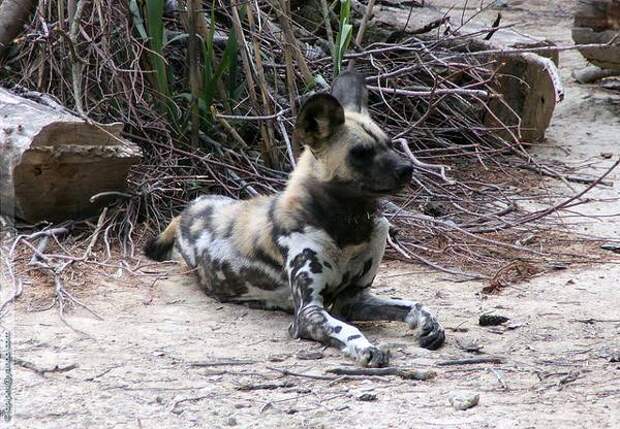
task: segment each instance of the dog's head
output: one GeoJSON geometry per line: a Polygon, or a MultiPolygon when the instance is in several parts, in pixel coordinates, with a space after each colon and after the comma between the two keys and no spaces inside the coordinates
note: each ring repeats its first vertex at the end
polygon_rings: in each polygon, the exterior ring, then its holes
{"type": "Polygon", "coordinates": [[[411,180],[413,166],[405,160],[393,149],[391,140],[369,116],[367,103],[368,93],[364,78],[360,74],[347,72],[340,75],[333,84],[331,94],[317,94],[310,98],[303,106],[298,115],[294,133],[294,138],[309,149],[317,160],[316,176],[320,181],[335,184],[350,195],[373,197],[390,194],[402,189],[411,180]]]}

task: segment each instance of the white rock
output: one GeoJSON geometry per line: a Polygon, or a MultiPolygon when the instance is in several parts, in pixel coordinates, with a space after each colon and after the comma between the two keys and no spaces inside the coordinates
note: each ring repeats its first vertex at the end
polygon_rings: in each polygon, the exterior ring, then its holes
{"type": "Polygon", "coordinates": [[[460,410],[466,410],[475,406],[479,403],[479,394],[471,392],[463,391],[458,392],[451,392],[448,398],[450,403],[455,409],[460,410]]]}

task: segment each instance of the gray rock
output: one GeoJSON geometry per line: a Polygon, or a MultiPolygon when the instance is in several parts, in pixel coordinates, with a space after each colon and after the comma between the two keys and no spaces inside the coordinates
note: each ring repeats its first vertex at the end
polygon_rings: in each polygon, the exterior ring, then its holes
{"type": "Polygon", "coordinates": [[[363,393],[357,397],[357,400],[362,401],[368,401],[368,402],[377,400],[377,395],[374,393],[363,393]]]}
{"type": "Polygon", "coordinates": [[[620,243],[616,243],[610,242],[611,243],[607,243],[600,245],[601,249],[610,251],[616,253],[620,253],[620,243]]]}
{"type": "Polygon", "coordinates": [[[471,392],[461,391],[459,392],[451,392],[448,397],[449,401],[453,408],[457,410],[466,410],[475,406],[479,403],[479,394],[471,392]]]}
{"type": "Polygon", "coordinates": [[[510,320],[508,317],[502,315],[492,314],[484,314],[479,317],[479,326],[497,326],[502,324],[510,320]]]}

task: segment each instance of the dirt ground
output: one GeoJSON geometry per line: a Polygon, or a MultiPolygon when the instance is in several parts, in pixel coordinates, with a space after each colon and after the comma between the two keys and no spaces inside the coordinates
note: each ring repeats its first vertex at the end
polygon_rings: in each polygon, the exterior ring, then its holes
{"type": "MultiPolygon", "coordinates": [[[[327,376],[327,368],[354,365],[337,352],[312,342],[292,340],[287,335],[289,315],[220,304],[204,296],[186,275],[136,279],[122,274],[89,280],[88,293],[79,296],[105,319],[100,321],[83,311],[70,312],[68,320],[91,337],[80,336],[61,323],[56,310],[33,311],[27,295],[18,302],[14,318],[13,357],[28,362],[14,365],[13,428],[188,428],[192,427],[295,428],[620,428],[620,363],[610,361],[620,350],[620,266],[612,264],[556,271],[490,296],[481,295],[482,282],[455,283],[415,265],[385,264],[375,284],[378,295],[415,298],[437,311],[448,333],[447,345],[435,353],[420,348],[401,323],[377,323],[362,325],[370,340],[391,348],[395,366],[436,370],[436,379],[415,382],[394,377],[339,378],[327,380],[281,374],[282,369],[305,375],[327,376]],[[447,402],[450,392],[469,391],[480,394],[479,406],[458,412],[447,402]],[[438,362],[468,357],[502,357],[503,363],[438,367],[438,362]],[[511,317],[507,327],[479,327],[478,316],[488,310],[511,317]],[[27,368],[29,362],[38,368],[76,368],[42,374],[27,368]],[[471,342],[483,346],[480,356],[462,349],[471,342]]],[[[576,51],[560,53],[566,98],[558,107],[546,141],[532,152],[539,157],[554,157],[577,164],[595,162],[591,171],[601,173],[612,161],[602,159],[601,152],[620,153],[620,96],[593,86],[577,86],[570,77],[571,70],[586,63],[576,51]]],[[[504,22],[517,22],[523,31],[570,45],[572,1],[508,1],[511,7],[503,10],[504,22]]],[[[603,201],[580,207],[573,220],[575,230],[607,237],[620,237],[620,195],[617,187],[596,189],[591,195],[603,201]]],[[[550,179],[543,184],[553,189],[564,185],[550,179]]],[[[620,182],[620,173],[610,179],[620,182]]]]}

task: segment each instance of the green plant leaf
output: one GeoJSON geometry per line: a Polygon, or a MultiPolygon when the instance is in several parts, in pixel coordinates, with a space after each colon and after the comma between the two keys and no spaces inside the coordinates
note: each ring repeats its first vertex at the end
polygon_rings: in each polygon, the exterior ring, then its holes
{"type": "Polygon", "coordinates": [[[333,56],[334,66],[334,72],[336,76],[341,72],[342,61],[351,41],[353,26],[349,23],[351,11],[351,0],[341,0],[340,5],[339,26],[339,30],[334,44],[335,44],[333,56]]]}
{"type": "Polygon", "coordinates": [[[173,124],[179,119],[174,104],[171,99],[171,90],[169,83],[167,63],[164,57],[163,49],[166,44],[166,36],[163,18],[164,6],[164,0],[145,0],[146,14],[146,30],[148,37],[150,51],[148,55],[149,61],[153,69],[155,89],[159,94],[159,103],[162,109],[167,113],[170,120],[173,124]]]}
{"type": "Polygon", "coordinates": [[[215,58],[213,46],[213,40],[215,33],[215,16],[213,7],[211,15],[211,26],[208,39],[203,46],[203,53],[205,61],[204,68],[204,84],[203,93],[201,99],[201,109],[209,119],[211,115],[211,106],[215,97],[218,82],[222,79],[223,74],[228,71],[229,93],[230,91],[231,73],[237,73],[237,58],[238,48],[235,33],[231,30],[219,65],[215,69],[215,58]]]}

